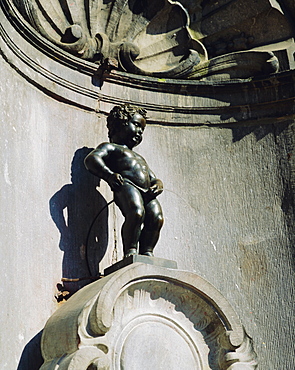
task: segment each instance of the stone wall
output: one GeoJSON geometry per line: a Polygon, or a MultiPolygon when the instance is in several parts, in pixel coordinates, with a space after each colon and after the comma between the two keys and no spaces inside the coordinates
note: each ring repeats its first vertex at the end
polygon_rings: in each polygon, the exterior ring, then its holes
{"type": "Polygon", "coordinates": [[[172,82],[118,73],[108,74],[103,82],[96,79],[94,66],[81,61],[81,69],[68,66],[56,57],[47,57],[6,23],[7,34],[1,40],[1,81],[2,123],[0,133],[2,145],[1,158],[2,167],[0,185],[2,198],[1,227],[1,285],[2,306],[0,346],[1,350],[0,369],[36,370],[41,364],[39,349],[40,333],[46,321],[57,308],[57,283],[72,293],[91,280],[61,283],[61,278],[89,277],[86,259],[88,255],[91,275],[102,273],[104,268],[122,258],[120,233],[121,215],[113,204],[97,220],[89,232],[90,225],[98,211],[112,199],[112,194],[103,182],[99,183],[83,167],[82,160],[89,150],[108,138],[105,123],[106,114],[114,104],[129,101],[140,104],[148,110],[149,119],[142,144],[137,149],[147,160],[151,168],[164,181],[165,191],[160,197],[165,217],[165,224],[155,252],[156,256],[177,261],[180,269],[196,272],[215,286],[233,306],[254,343],[261,369],[293,369],[295,364],[292,356],[294,325],[292,321],[294,279],[293,268],[294,226],[294,71],[252,81],[218,84],[172,82]],[[17,47],[6,37],[8,33],[17,47]]]}
{"type": "MultiPolygon", "coordinates": [[[[15,369],[25,345],[43,328],[45,322],[58,306],[55,298],[56,286],[63,275],[63,263],[71,277],[76,277],[77,270],[85,270],[82,242],[87,229],[94,216],[93,199],[89,200],[85,192],[93,193],[93,189],[89,191],[89,178],[84,179],[73,184],[71,180],[71,164],[76,151],[88,146],[94,145],[94,141],[106,140],[105,130],[96,114],[79,110],[49,98],[29,84],[1,59],[1,98],[2,104],[1,127],[1,203],[1,289],[2,305],[0,346],[2,355],[0,361],[2,369],[15,369]],[[52,218],[58,219],[65,210],[73,218],[68,220],[70,229],[76,228],[75,241],[72,235],[67,235],[67,229],[62,229],[63,239],[52,218]],[[50,213],[50,199],[59,193],[58,197],[50,213]]],[[[81,166],[77,162],[73,169],[78,176],[81,172],[81,166]]],[[[100,204],[101,200],[97,199],[96,203],[100,204]]]]}
{"type": "MultiPolygon", "coordinates": [[[[180,269],[196,272],[217,287],[235,308],[249,335],[253,338],[262,368],[292,368],[291,348],[293,331],[291,318],[293,281],[292,264],[292,237],[294,169],[293,147],[294,125],[289,120],[276,125],[268,124],[251,126],[221,127],[170,127],[158,125],[148,125],[138,152],[144,155],[153,170],[164,181],[165,191],[160,198],[165,213],[165,222],[160,241],[155,251],[157,256],[176,260],[180,269]]],[[[113,197],[103,183],[99,193],[94,193],[95,182],[76,163],[74,173],[85,176],[87,182],[71,180],[71,164],[76,151],[85,147],[90,148],[107,139],[105,120],[95,113],[84,111],[56,101],[31,86],[2,60],[1,64],[2,76],[1,100],[3,104],[1,139],[3,145],[1,186],[2,202],[1,264],[3,305],[1,347],[8,356],[2,359],[1,368],[14,369],[25,346],[43,327],[46,321],[56,308],[56,284],[64,277],[76,278],[87,275],[84,256],[85,233],[98,208],[113,197]],[[67,229],[59,231],[53,221],[63,209],[69,211],[69,232],[75,235],[66,235],[67,229]]],[[[112,205],[109,210],[110,230],[107,234],[105,215],[96,227],[102,227],[102,239],[108,237],[108,249],[101,263],[100,271],[122,255],[119,231],[120,216],[112,205]],[[118,216],[118,222],[113,220],[114,211],[118,216]]],[[[107,244],[105,240],[97,244],[100,250],[97,254],[93,251],[96,261],[100,261],[107,244]]],[[[77,289],[77,283],[68,283],[67,290],[77,289]]]]}

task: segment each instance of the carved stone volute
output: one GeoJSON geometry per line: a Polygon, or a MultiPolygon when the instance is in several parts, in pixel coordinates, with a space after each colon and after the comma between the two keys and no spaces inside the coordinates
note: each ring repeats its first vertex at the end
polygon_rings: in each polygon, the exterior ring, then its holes
{"type": "Polygon", "coordinates": [[[140,370],[167,368],[171,370],[212,369],[255,369],[257,364],[251,340],[246,334],[235,313],[222,295],[211,285],[196,274],[140,263],[134,263],[80,290],[59,309],[53,315],[47,322],[42,339],[42,349],[45,362],[40,370],[47,370],[58,364],[60,369],[84,370],[91,369],[142,369],[140,370]]]}
{"type": "MultiPolygon", "coordinates": [[[[269,48],[247,51],[256,46],[254,40],[259,40],[259,47],[264,42],[254,35],[245,35],[245,31],[238,33],[209,25],[212,23],[219,24],[216,14],[223,16],[223,8],[212,9],[206,5],[198,4],[192,5],[190,1],[151,0],[147,2],[118,0],[110,2],[98,0],[88,2],[49,0],[25,0],[21,2],[14,0],[17,7],[23,16],[39,34],[57,46],[76,57],[103,65],[104,69],[119,69],[130,73],[161,78],[227,80],[250,77],[278,71],[278,61],[269,48]],[[207,49],[211,52],[209,61],[207,49]]],[[[291,29],[285,21],[284,30],[280,37],[285,38],[291,36],[291,29]]],[[[229,16],[236,11],[234,5],[226,4],[229,16]]],[[[257,8],[255,15],[258,17],[260,10],[264,12],[271,7],[265,5],[261,8],[257,8]]],[[[280,20],[280,13],[272,15],[280,20]]],[[[248,23],[248,16],[245,12],[244,17],[248,23]]]]}

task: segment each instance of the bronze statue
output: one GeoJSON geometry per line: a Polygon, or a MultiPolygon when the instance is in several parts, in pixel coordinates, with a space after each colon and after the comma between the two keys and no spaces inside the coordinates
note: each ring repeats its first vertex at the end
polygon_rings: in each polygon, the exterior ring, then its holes
{"type": "Polygon", "coordinates": [[[107,119],[107,125],[109,132],[110,143],[102,143],[85,158],[85,164],[88,170],[93,174],[103,179],[107,182],[114,193],[114,200],[116,204],[120,209],[125,219],[122,229],[122,237],[125,257],[136,254],[141,254],[149,256],[153,256],[153,250],[159,238],[161,228],[163,224],[163,216],[161,207],[157,197],[163,190],[163,186],[162,181],[156,178],[154,174],[149,168],[144,158],[133,151],[134,147],[140,144],[146,124],[146,110],[127,104],[119,106],[115,106],[111,111],[107,119]]]}

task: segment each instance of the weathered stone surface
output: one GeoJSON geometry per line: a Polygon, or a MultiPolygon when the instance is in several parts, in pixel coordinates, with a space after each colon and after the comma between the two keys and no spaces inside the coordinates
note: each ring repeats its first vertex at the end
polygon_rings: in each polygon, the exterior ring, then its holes
{"type": "MultiPolygon", "coordinates": [[[[56,309],[55,286],[61,277],[79,278],[88,276],[85,258],[85,241],[89,226],[98,211],[113,195],[100,183],[98,196],[94,191],[96,184],[87,181],[87,191],[71,181],[71,165],[76,151],[86,146],[90,148],[107,139],[105,117],[115,103],[130,102],[146,108],[150,117],[145,140],[138,149],[164,181],[165,190],[161,200],[166,221],[156,256],[176,260],[181,269],[194,271],[218,288],[239,314],[246,331],[253,337],[261,369],[294,369],[294,324],[292,320],[294,308],[294,157],[294,70],[279,73],[268,77],[228,83],[164,80],[119,72],[105,73],[102,80],[96,73],[97,68],[94,64],[71,56],[48,42],[41,44],[38,37],[30,39],[25,24],[21,27],[12,14],[2,14],[2,7],[8,2],[1,2],[1,80],[0,95],[2,104],[1,127],[1,228],[1,290],[2,304],[0,348],[6,356],[0,356],[0,369],[36,370],[40,360],[38,339],[45,322],[56,309]],[[60,230],[50,214],[49,201],[53,198],[51,207],[58,206],[55,216],[63,214],[70,226],[60,230]],[[91,192],[91,203],[86,202],[87,192],[91,192]],[[35,348],[29,360],[25,355],[35,348]],[[78,223],[77,214],[84,223],[78,223]]],[[[94,225],[90,238],[91,274],[96,274],[98,262],[101,271],[122,258],[119,232],[121,216],[110,206],[108,216],[104,215],[94,225]],[[106,220],[110,228],[105,232],[106,220]]],[[[293,57],[292,39],[280,52],[288,67],[293,57]]],[[[64,283],[67,289],[74,291],[91,280],[64,283]]]]}
{"type": "MultiPolygon", "coordinates": [[[[278,58],[271,52],[279,48],[269,44],[289,40],[293,35],[292,26],[279,7],[265,0],[260,5],[254,2],[246,6],[239,0],[220,5],[188,1],[176,2],[167,0],[157,1],[152,0],[147,3],[117,0],[111,3],[105,3],[98,0],[88,3],[71,2],[65,1],[62,5],[56,0],[50,2],[33,0],[22,4],[15,0],[16,6],[24,17],[34,28],[37,32],[30,29],[31,37],[37,37],[40,47],[44,42],[39,34],[60,48],[80,58],[97,62],[100,66],[100,72],[114,68],[137,74],[162,78],[179,78],[202,79],[208,76],[214,80],[229,80],[237,78],[244,78],[276,72],[278,68],[278,58]],[[207,50],[200,39],[205,41],[211,50],[209,62],[207,50]],[[264,50],[254,49],[263,46],[264,50]],[[274,23],[279,26],[273,28],[274,23]]],[[[7,6],[17,19],[20,15],[10,1],[5,0],[7,6]]]]}
{"type": "Polygon", "coordinates": [[[149,123],[155,124],[159,122],[169,125],[179,125],[183,126],[200,125],[230,124],[243,121],[251,123],[261,119],[270,122],[282,121],[288,115],[294,115],[295,111],[293,102],[294,94],[294,75],[293,71],[258,79],[249,79],[245,81],[234,81],[230,83],[224,83],[213,81],[205,82],[165,79],[132,75],[122,72],[105,73],[101,76],[97,76],[97,65],[74,57],[64,52],[53,44],[47,43],[43,45],[47,50],[38,50],[40,40],[28,41],[23,36],[27,26],[23,24],[19,34],[3,13],[1,17],[0,34],[1,49],[5,59],[14,68],[28,81],[50,96],[82,109],[99,112],[105,116],[115,104],[121,104],[127,100],[148,110],[149,114],[149,123]]]}
{"type": "Polygon", "coordinates": [[[207,282],[195,274],[183,271],[171,270],[147,264],[135,263],[116,272],[82,289],[59,309],[54,313],[45,326],[42,338],[42,351],[45,362],[41,370],[51,369],[58,363],[59,369],[86,370],[92,365],[97,369],[155,370],[167,368],[173,370],[181,369],[255,369],[257,364],[255,352],[253,351],[250,339],[245,333],[235,313],[222,295],[207,282]]]}

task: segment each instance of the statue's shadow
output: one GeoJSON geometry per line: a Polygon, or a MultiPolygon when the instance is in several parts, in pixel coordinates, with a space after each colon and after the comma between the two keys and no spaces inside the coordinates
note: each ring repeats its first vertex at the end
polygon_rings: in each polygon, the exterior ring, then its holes
{"type": "Polygon", "coordinates": [[[39,370],[43,363],[44,362],[41,351],[41,342],[42,332],[44,331],[41,331],[31,339],[26,345],[22,353],[19,364],[18,365],[17,370],[39,370]]]}
{"type": "Polygon", "coordinates": [[[75,152],[71,166],[71,184],[66,184],[52,196],[49,203],[51,216],[60,233],[60,238],[59,247],[64,253],[63,257],[62,270],[64,281],[64,288],[72,294],[85,285],[92,281],[89,277],[97,277],[99,274],[98,265],[105,253],[108,243],[108,207],[105,199],[98,190],[99,180],[87,171],[84,165],[84,158],[93,150],[87,147],[83,147],[75,152]],[[96,217],[103,208],[103,210],[96,219],[96,217]]]}
{"type": "MultiPolygon", "coordinates": [[[[52,196],[49,203],[51,216],[60,233],[59,247],[64,253],[63,258],[62,269],[63,277],[69,279],[81,279],[77,281],[66,281],[58,285],[70,293],[68,297],[82,287],[94,280],[88,277],[94,278],[99,276],[99,272],[98,265],[105,253],[108,243],[108,211],[107,202],[97,189],[99,182],[98,178],[90,174],[86,169],[84,165],[84,158],[90,153],[92,149],[84,147],[75,151],[71,166],[71,184],[66,184],[52,196]]],[[[41,351],[41,331],[33,338],[28,342],[24,349],[17,370],[35,370],[39,369],[43,362],[41,351]]]]}

